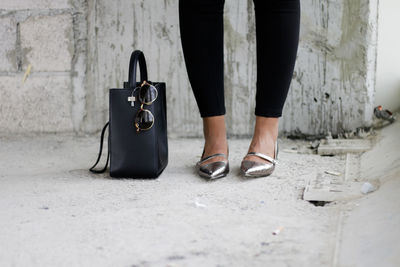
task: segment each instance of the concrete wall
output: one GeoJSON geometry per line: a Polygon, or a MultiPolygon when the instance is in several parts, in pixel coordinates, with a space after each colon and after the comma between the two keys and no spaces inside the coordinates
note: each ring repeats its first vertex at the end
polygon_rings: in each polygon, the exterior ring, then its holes
{"type": "MultiPolygon", "coordinates": [[[[200,136],[202,124],[196,103],[188,81],[181,48],[178,15],[178,0],[157,1],[121,0],[112,1],[102,0],[60,0],[54,1],[4,0],[0,5],[0,55],[1,59],[0,68],[0,132],[57,131],[96,132],[108,118],[108,88],[121,86],[126,79],[130,53],[134,48],[143,50],[147,59],[150,80],[167,82],[168,98],[168,128],[170,136],[200,136]],[[22,79],[28,64],[32,64],[32,72],[24,84],[22,79]]],[[[280,132],[286,134],[319,134],[349,131],[370,124],[373,106],[375,79],[377,0],[343,0],[331,1],[301,0],[301,38],[295,72],[280,125],[280,132]]],[[[225,93],[228,131],[230,135],[251,135],[254,121],[256,71],[254,10],[252,1],[226,1],[225,12],[225,93]]]]}
{"type": "Polygon", "coordinates": [[[76,76],[81,76],[81,82],[85,79],[86,62],[77,62],[81,52],[81,39],[87,39],[84,27],[86,23],[86,10],[84,1],[52,0],[23,0],[0,2],[0,117],[0,133],[36,132],[55,132],[74,131],[79,123],[77,117],[83,116],[82,111],[78,116],[74,116],[77,106],[75,101],[81,91],[85,90],[85,86],[81,83],[76,83],[76,76]],[[23,82],[24,75],[28,69],[31,65],[31,72],[27,79],[23,82]]]}
{"type": "Polygon", "coordinates": [[[399,52],[400,44],[400,34],[398,34],[398,27],[400,24],[400,18],[399,14],[400,8],[400,2],[396,0],[386,0],[380,1],[379,12],[379,24],[378,45],[377,68],[377,77],[376,90],[375,105],[381,105],[385,108],[392,110],[400,109],[400,50],[399,52]]]}

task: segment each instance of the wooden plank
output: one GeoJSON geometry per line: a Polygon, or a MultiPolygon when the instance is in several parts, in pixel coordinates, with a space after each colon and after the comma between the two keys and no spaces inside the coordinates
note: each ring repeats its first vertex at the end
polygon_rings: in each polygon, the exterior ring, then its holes
{"type": "Polygon", "coordinates": [[[367,139],[323,139],[318,147],[318,154],[323,155],[334,155],[350,153],[359,153],[364,152],[371,149],[371,141],[367,139]]]}
{"type": "Polygon", "coordinates": [[[360,197],[362,195],[360,189],[363,182],[358,181],[359,177],[358,163],[359,159],[355,154],[348,153],[346,156],[346,166],[344,175],[332,175],[332,172],[320,172],[310,179],[307,184],[303,194],[303,199],[308,201],[329,202],[341,200],[346,200],[360,197]]]}

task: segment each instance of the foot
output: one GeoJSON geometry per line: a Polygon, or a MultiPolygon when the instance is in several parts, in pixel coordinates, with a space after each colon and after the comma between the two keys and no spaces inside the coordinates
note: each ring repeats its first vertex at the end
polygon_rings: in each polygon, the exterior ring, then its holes
{"type": "MultiPolygon", "coordinates": [[[[205,142],[204,145],[204,153],[201,158],[202,159],[208,156],[218,153],[223,153],[228,156],[228,144],[226,136],[226,129],[225,124],[224,115],[219,115],[221,116],[217,116],[205,117],[203,119],[203,129],[205,142]]],[[[223,161],[227,162],[227,158],[222,156],[216,156],[201,163],[201,166],[213,162],[219,161],[223,161]]]]}
{"type": "MultiPolygon", "coordinates": [[[[275,148],[275,143],[277,139],[278,135],[278,122],[279,118],[268,117],[256,116],[256,123],[253,138],[249,147],[247,153],[252,151],[261,153],[269,156],[275,158],[274,152],[275,148]]],[[[263,163],[271,163],[271,162],[254,155],[247,155],[242,159],[252,161],[263,163]]]]}

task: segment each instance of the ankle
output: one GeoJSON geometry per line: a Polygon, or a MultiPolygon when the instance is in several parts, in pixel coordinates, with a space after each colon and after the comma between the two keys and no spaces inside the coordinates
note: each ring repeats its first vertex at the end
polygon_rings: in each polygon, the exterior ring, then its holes
{"type": "Polygon", "coordinates": [[[222,137],[226,136],[225,116],[223,115],[219,116],[204,117],[203,120],[203,133],[205,138],[222,137]]]}
{"type": "Polygon", "coordinates": [[[225,116],[223,115],[219,115],[221,116],[216,116],[204,117],[203,120],[203,131],[204,137],[206,144],[215,145],[217,145],[221,143],[225,146],[227,141],[226,133],[225,120],[225,116]]]}
{"type": "Polygon", "coordinates": [[[253,138],[254,139],[262,141],[268,139],[277,140],[278,136],[279,118],[273,117],[266,117],[256,116],[256,123],[254,131],[253,138]]]}
{"type": "Polygon", "coordinates": [[[228,151],[228,143],[226,139],[216,140],[217,139],[213,139],[211,140],[205,140],[204,145],[204,149],[209,153],[213,152],[216,153],[216,152],[223,153],[227,153],[228,151]]]}

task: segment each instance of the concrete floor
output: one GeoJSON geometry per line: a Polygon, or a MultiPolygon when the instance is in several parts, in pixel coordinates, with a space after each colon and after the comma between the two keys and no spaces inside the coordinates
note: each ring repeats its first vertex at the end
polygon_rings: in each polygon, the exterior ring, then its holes
{"type": "MultiPolygon", "coordinates": [[[[363,266],[345,261],[350,257],[340,250],[341,244],[349,245],[341,235],[350,230],[341,224],[352,218],[348,212],[363,204],[363,199],[345,202],[334,202],[321,207],[302,200],[302,194],[307,181],[317,173],[329,170],[343,173],[345,168],[345,156],[324,157],[314,154],[307,148],[308,142],[280,139],[279,163],[273,175],[267,178],[245,179],[238,174],[240,162],[246,151],[250,140],[229,139],[231,172],[227,177],[211,182],[198,177],[193,168],[202,151],[202,139],[169,139],[169,164],[163,174],[156,180],[111,179],[107,174],[94,175],[87,170],[96,158],[98,150],[98,135],[81,137],[61,135],[23,136],[5,136],[0,138],[0,266],[334,266],[363,266]],[[272,234],[278,227],[284,227],[279,235],[272,234]],[[290,153],[289,149],[295,147],[302,153],[290,153]]],[[[400,224],[399,215],[390,212],[400,206],[394,204],[384,211],[390,213],[391,227],[400,224]]],[[[397,181],[397,186],[392,187],[391,201],[397,201],[400,186],[397,181]]],[[[380,206],[374,207],[376,217],[385,203],[383,194],[380,206]]],[[[382,266],[394,266],[398,257],[382,266]]],[[[400,231],[393,231],[398,240],[400,231]]]]}

